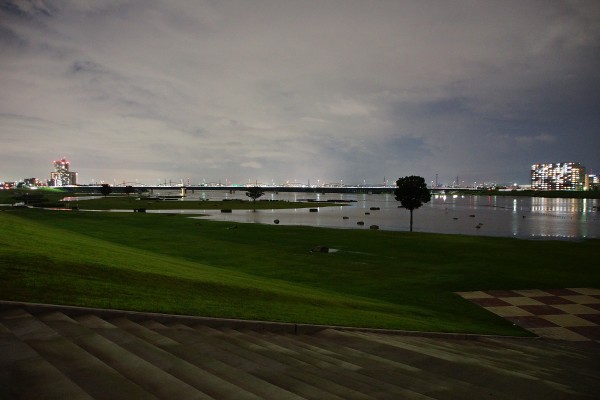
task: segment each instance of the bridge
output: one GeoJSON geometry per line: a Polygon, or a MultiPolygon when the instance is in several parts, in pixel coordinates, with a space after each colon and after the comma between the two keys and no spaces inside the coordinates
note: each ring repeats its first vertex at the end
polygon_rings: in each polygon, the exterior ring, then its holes
{"type": "MultiPolygon", "coordinates": [[[[346,194],[392,194],[397,187],[393,186],[290,186],[260,186],[266,192],[291,192],[312,193],[329,194],[333,193],[346,194]]],[[[176,191],[184,193],[199,191],[228,191],[232,193],[239,191],[246,191],[249,186],[235,185],[216,185],[212,186],[200,185],[179,185],[133,186],[135,192],[139,193],[143,193],[159,191],[176,191]]],[[[431,194],[443,194],[453,192],[474,192],[482,189],[469,187],[438,187],[436,188],[430,188],[431,194]]],[[[91,185],[89,186],[81,186],[69,187],[68,190],[74,193],[80,193],[99,192],[101,185],[91,185]]],[[[126,193],[126,186],[111,186],[113,193],[126,193]]]]}

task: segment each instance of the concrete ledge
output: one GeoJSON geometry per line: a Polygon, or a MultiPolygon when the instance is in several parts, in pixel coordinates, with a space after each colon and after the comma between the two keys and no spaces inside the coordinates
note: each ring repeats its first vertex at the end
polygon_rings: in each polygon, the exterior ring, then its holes
{"type": "Polygon", "coordinates": [[[250,330],[297,334],[311,334],[328,329],[340,331],[373,333],[402,336],[408,336],[447,339],[476,340],[487,338],[534,340],[541,339],[537,337],[527,337],[458,333],[413,331],[388,329],[352,327],[329,325],[307,324],[221,318],[181,315],[96,308],[62,305],[58,305],[0,300],[0,311],[17,307],[21,308],[33,315],[53,311],[59,311],[69,316],[77,316],[87,314],[94,314],[104,319],[111,318],[124,317],[134,322],[147,320],[151,319],[164,324],[171,323],[194,324],[200,324],[215,328],[226,327],[234,329],[246,329],[250,330]]]}

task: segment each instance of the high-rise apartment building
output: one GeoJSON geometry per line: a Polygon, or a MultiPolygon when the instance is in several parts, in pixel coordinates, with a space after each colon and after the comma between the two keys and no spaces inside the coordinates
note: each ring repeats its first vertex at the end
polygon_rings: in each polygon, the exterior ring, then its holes
{"type": "Polygon", "coordinates": [[[61,160],[53,162],[54,166],[54,172],[51,172],[51,177],[50,186],[58,186],[77,185],[77,173],[70,170],[70,163],[63,157],[61,160]]]}
{"type": "Polygon", "coordinates": [[[535,190],[584,190],[585,186],[585,167],[576,162],[566,162],[562,163],[556,163],[534,164],[531,169],[531,188],[535,190]]]}
{"type": "Polygon", "coordinates": [[[600,176],[597,174],[588,174],[586,177],[586,187],[590,190],[600,190],[600,176]]]}

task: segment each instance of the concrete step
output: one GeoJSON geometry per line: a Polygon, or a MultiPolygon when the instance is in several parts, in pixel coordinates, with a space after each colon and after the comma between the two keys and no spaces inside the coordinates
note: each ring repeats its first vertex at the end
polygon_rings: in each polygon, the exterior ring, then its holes
{"type": "MultiPolygon", "coordinates": [[[[307,398],[322,398],[341,399],[345,398],[336,394],[337,385],[333,384],[329,387],[321,387],[322,382],[317,375],[311,372],[314,368],[309,364],[297,360],[281,354],[266,354],[261,347],[245,340],[227,335],[209,327],[199,326],[195,329],[181,324],[170,324],[166,326],[177,331],[178,339],[188,343],[201,338],[204,344],[209,344],[218,348],[223,352],[240,357],[246,362],[235,365],[246,372],[271,384],[285,389],[299,396],[307,398]],[[291,376],[290,372],[296,369],[306,371],[302,378],[291,376]]],[[[169,330],[169,334],[171,338],[174,333],[169,330]]]]}
{"type": "Polygon", "coordinates": [[[39,354],[43,358],[92,397],[99,400],[123,399],[124,400],[136,398],[142,399],[157,399],[154,395],[135,384],[108,365],[86,351],[68,339],[60,335],[37,318],[22,310],[17,318],[3,319],[2,322],[13,334],[39,354]]]}
{"type": "Polygon", "coordinates": [[[227,341],[201,334],[197,331],[187,326],[179,324],[162,325],[153,321],[150,323],[144,320],[143,325],[147,327],[151,327],[160,333],[178,342],[183,346],[188,346],[196,352],[199,351],[216,358],[239,369],[246,371],[251,371],[257,368],[266,368],[272,370],[284,369],[286,366],[280,363],[237,347],[227,341]]]}
{"type": "MultiPolygon", "coordinates": [[[[560,373],[554,378],[567,378],[566,382],[573,382],[580,378],[593,378],[594,382],[600,385],[597,372],[600,368],[600,346],[591,342],[581,342],[577,343],[564,341],[555,341],[537,340],[527,341],[511,339],[490,339],[479,340],[477,344],[488,347],[492,347],[496,350],[495,357],[499,365],[508,369],[514,369],[523,368],[523,364],[530,370],[538,371],[540,367],[549,374],[559,369],[560,373]],[[564,366],[576,362],[581,368],[564,370],[564,366]],[[514,360],[518,360],[516,366],[514,360]]],[[[599,390],[600,391],[600,386],[596,386],[599,390]]]]}
{"type": "MultiPolygon", "coordinates": [[[[353,380],[355,375],[348,371],[343,371],[338,365],[321,361],[310,357],[302,350],[295,352],[289,348],[258,340],[256,333],[244,338],[241,333],[235,333],[227,329],[216,329],[199,326],[195,329],[215,337],[226,336],[230,342],[233,338],[238,339],[234,342],[244,348],[250,348],[254,351],[288,365],[297,365],[299,368],[293,370],[286,375],[308,382],[314,386],[324,388],[329,381],[328,391],[347,398],[351,396],[357,398],[366,394],[360,394],[355,390],[351,392],[338,387],[334,382],[345,382],[353,380]],[[328,373],[330,379],[326,380],[322,378],[323,373],[328,373]],[[285,348],[283,355],[278,351],[285,348]],[[305,373],[314,370],[312,374],[305,373]]],[[[363,369],[361,373],[368,376],[374,380],[383,381],[405,390],[402,396],[411,396],[411,398],[426,398],[431,393],[444,392],[446,387],[450,384],[454,386],[454,393],[458,396],[468,396],[479,393],[478,388],[463,382],[457,381],[448,382],[447,378],[434,376],[426,371],[395,361],[379,357],[376,361],[372,358],[367,361],[356,358],[354,365],[361,365],[363,369]]]]}
{"type": "Polygon", "coordinates": [[[201,367],[190,363],[125,331],[100,318],[94,316],[76,317],[81,324],[87,327],[135,355],[149,362],[153,365],[206,394],[219,399],[238,399],[259,400],[258,396],[237,386],[230,380],[215,375],[201,367]]]}
{"type": "Polygon", "coordinates": [[[30,347],[16,336],[0,322],[0,399],[9,399],[13,398],[39,400],[42,393],[45,399],[66,399],[89,400],[93,398],[30,347]]]}
{"type": "Polygon", "coordinates": [[[285,376],[285,373],[290,367],[285,364],[235,346],[229,343],[224,339],[219,339],[205,335],[201,335],[195,330],[186,326],[165,326],[161,327],[156,322],[143,325],[152,327],[174,339],[181,342],[182,349],[187,349],[187,358],[192,354],[199,354],[209,355],[238,370],[252,376],[256,379],[267,382],[273,386],[284,389],[298,397],[306,399],[319,398],[328,398],[337,399],[338,397],[332,394],[316,391],[314,387],[294,378],[285,376]]]}
{"type": "MultiPolygon", "coordinates": [[[[60,334],[108,365],[120,373],[125,377],[160,399],[184,398],[206,400],[211,398],[190,385],[182,381],[148,361],[120,346],[60,312],[50,312],[39,316],[40,320],[60,334]]],[[[85,315],[77,318],[81,320],[88,318],[103,321],[94,316],[85,315]]]]}
{"type": "Polygon", "coordinates": [[[562,387],[567,387],[570,392],[584,393],[595,398],[600,391],[600,347],[597,343],[587,342],[577,343],[562,341],[552,341],[538,340],[528,341],[505,339],[483,339],[481,345],[494,346],[496,350],[495,363],[499,367],[509,371],[519,370],[526,371],[528,375],[533,376],[537,379],[555,383],[562,387]],[[567,365],[577,365],[577,368],[566,368],[567,365]]]}
{"type": "Polygon", "coordinates": [[[336,368],[351,371],[361,370],[361,366],[344,361],[336,358],[334,353],[326,351],[322,348],[317,347],[306,344],[307,335],[294,335],[295,340],[284,340],[288,335],[283,334],[275,335],[271,335],[267,333],[244,330],[245,331],[239,331],[228,328],[224,328],[220,330],[227,335],[244,338],[268,350],[285,353],[299,360],[321,368],[336,368]]]}
{"type": "MultiPolygon", "coordinates": [[[[332,343],[331,338],[335,338],[336,345],[340,343],[344,348],[339,350],[340,354],[347,354],[352,357],[365,358],[364,369],[362,373],[373,378],[383,380],[390,384],[399,386],[405,389],[434,398],[485,398],[490,396],[490,392],[487,388],[478,386],[466,381],[440,374],[422,365],[422,358],[427,356],[416,354],[407,354],[403,357],[392,356],[383,345],[377,342],[364,340],[361,333],[334,332],[324,332],[323,335],[331,336],[325,343],[332,343]],[[402,364],[395,360],[401,360],[407,364],[402,364]],[[452,388],[451,393],[448,388],[452,388]]],[[[512,398],[501,392],[494,392],[494,398],[504,399],[512,398]]]]}
{"type": "MultiPolygon", "coordinates": [[[[347,382],[355,382],[359,375],[355,372],[357,364],[345,363],[345,365],[352,365],[352,369],[346,370],[340,367],[341,361],[333,362],[324,362],[318,358],[314,359],[308,356],[308,352],[298,346],[296,351],[291,351],[290,347],[275,345],[260,339],[260,333],[253,332],[245,337],[240,332],[236,333],[225,328],[217,330],[201,326],[195,326],[194,328],[216,337],[225,337],[230,341],[234,338],[238,339],[237,344],[245,348],[250,348],[264,356],[274,359],[291,367],[285,372],[288,377],[292,377],[316,387],[344,398],[370,398],[370,395],[347,384],[347,382]],[[330,379],[324,379],[322,375],[328,375],[330,379]]],[[[401,392],[403,398],[420,399],[428,397],[413,391],[398,387],[396,392],[401,392]]],[[[296,340],[310,340],[311,335],[298,335],[296,340]]],[[[371,380],[380,383],[387,378],[380,379],[374,378],[372,373],[371,380]]]]}
{"type": "Polygon", "coordinates": [[[0,399],[88,399],[221,398],[302,400],[307,399],[403,399],[414,400],[484,398],[505,399],[595,399],[600,391],[600,347],[595,343],[573,343],[488,337],[475,340],[390,335],[377,332],[345,331],[329,329],[298,334],[262,330],[260,324],[209,322],[210,328],[193,318],[99,310],[94,311],[64,307],[18,305],[0,308],[0,399]]]}
{"type": "MultiPolygon", "coordinates": [[[[264,359],[262,366],[255,363],[261,357],[255,357],[255,360],[248,360],[230,352],[220,349],[217,353],[211,356],[222,359],[238,371],[242,370],[261,375],[253,371],[271,371],[264,378],[284,387],[288,390],[293,390],[307,397],[315,394],[301,382],[290,377],[285,381],[281,378],[276,378],[273,374],[282,374],[292,368],[284,363],[272,362],[266,365],[264,359]]],[[[200,351],[206,356],[211,348],[205,349],[209,338],[205,336],[199,336],[205,339],[202,342],[198,341],[198,333],[191,331],[189,327],[182,327],[176,332],[161,324],[154,322],[144,324],[160,331],[163,331],[171,337],[185,343],[181,345],[182,352],[181,356],[185,356],[188,360],[200,351]]],[[[372,385],[372,393],[376,394],[378,399],[430,399],[429,397],[421,396],[412,392],[360,374],[353,377],[351,381],[338,379],[333,373],[329,374],[334,382],[342,382],[346,385],[350,382],[361,382],[372,385]]],[[[311,338],[307,335],[289,335],[296,338],[311,338]]],[[[323,376],[327,371],[322,370],[318,371],[319,376],[323,376]]],[[[200,363],[206,363],[203,356],[200,363]]],[[[280,335],[273,333],[274,338],[280,335]]]]}
{"type": "Polygon", "coordinates": [[[170,352],[175,353],[181,356],[180,352],[183,350],[187,360],[197,365],[202,365],[213,362],[211,360],[216,360],[244,372],[249,369],[256,368],[256,364],[253,362],[236,354],[222,350],[221,348],[217,347],[194,332],[188,326],[184,329],[173,329],[155,321],[144,321],[139,323],[145,327],[150,327],[160,334],[162,334],[178,343],[177,346],[170,346],[167,348],[170,352]]]}
{"type": "Polygon", "coordinates": [[[267,334],[269,339],[281,344],[308,348],[312,351],[320,353],[324,353],[328,356],[351,365],[359,365],[359,369],[353,369],[353,374],[349,377],[340,377],[336,370],[328,371],[320,371],[320,375],[337,382],[341,382],[359,391],[370,394],[373,397],[379,399],[430,399],[432,398],[397,385],[397,380],[392,385],[379,378],[381,367],[378,367],[372,374],[369,370],[369,360],[373,360],[377,362],[384,361],[383,365],[387,367],[396,374],[400,373],[405,367],[397,368],[396,363],[390,363],[386,360],[379,357],[373,357],[369,354],[358,350],[337,346],[333,343],[328,342],[320,343],[319,339],[312,336],[282,335],[271,334],[267,334]],[[322,343],[323,347],[317,347],[322,343]]]}
{"type": "Polygon", "coordinates": [[[269,383],[221,361],[201,351],[192,351],[187,347],[181,345],[177,342],[130,320],[123,318],[109,320],[109,322],[128,332],[132,333],[150,343],[167,351],[177,357],[187,361],[206,370],[219,377],[230,382],[234,385],[265,399],[299,400],[304,399],[279,387],[269,383]]]}
{"type": "Polygon", "coordinates": [[[112,318],[107,320],[109,323],[132,334],[149,343],[162,348],[174,345],[178,345],[179,343],[140,324],[132,321],[124,317],[119,317],[117,318],[112,318]]]}
{"type": "Polygon", "coordinates": [[[319,358],[312,357],[303,349],[295,350],[264,341],[260,337],[260,332],[248,331],[244,333],[228,328],[216,329],[200,325],[192,327],[205,334],[217,337],[224,338],[242,348],[250,350],[265,357],[275,360],[289,366],[286,372],[286,377],[293,377],[324,392],[329,393],[348,399],[370,399],[370,396],[343,385],[338,384],[335,380],[322,379],[321,372],[334,369],[344,375],[339,363],[326,362],[319,358]]]}
{"type": "Polygon", "coordinates": [[[256,333],[252,332],[245,333],[228,328],[216,329],[200,325],[192,327],[204,335],[209,335],[212,337],[223,340],[225,339],[229,342],[241,348],[261,355],[267,358],[292,366],[296,366],[302,368],[327,368],[335,366],[330,363],[308,357],[298,351],[271,343],[267,343],[259,339],[256,333]]]}
{"type": "MultiPolygon", "coordinates": [[[[477,386],[483,383],[502,388],[502,392],[512,397],[535,384],[540,383],[537,392],[550,398],[556,394],[557,390],[572,395],[576,393],[567,386],[554,381],[545,380],[540,375],[536,376],[526,367],[526,363],[515,369],[506,369],[498,366],[483,357],[470,357],[466,354],[462,359],[456,351],[449,351],[448,348],[457,347],[461,349],[467,346],[462,341],[450,340],[438,341],[437,346],[426,340],[411,343],[399,340],[395,337],[384,335],[375,336],[366,334],[367,340],[373,340],[385,346],[385,351],[390,352],[395,359],[401,354],[405,354],[406,350],[428,355],[414,365],[437,374],[442,374],[448,377],[470,383],[477,386]],[[460,364],[460,368],[455,367],[460,364]]],[[[359,336],[366,336],[362,332],[359,336]]]]}
{"type": "MultiPolygon", "coordinates": [[[[409,340],[396,336],[356,332],[323,332],[330,339],[340,341],[345,337],[367,343],[369,353],[393,360],[402,359],[410,360],[410,364],[422,370],[418,376],[428,381],[438,382],[444,387],[452,387],[455,393],[462,389],[472,395],[485,396],[492,394],[498,398],[517,398],[535,387],[536,394],[545,399],[562,398],[575,395],[576,391],[567,385],[545,380],[543,377],[532,376],[518,370],[505,370],[495,367],[484,359],[471,358],[467,356],[463,359],[449,351],[426,345],[428,340],[420,341],[416,337],[409,340]]],[[[456,342],[451,340],[446,342],[445,346],[457,346],[461,348],[465,344],[461,341],[456,342]]],[[[445,391],[439,392],[435,390],[427,393],[433,396],[441,396],[445,391]]]]}
{"type": "MultiPolygon", "coordinates": [[[[356,373],[361,367],[325,354],[321,351],[315,351],[316,347],[300,346],[293,342],[288,341],[279,345],[276,340],[266,340],[270,338],[261,332],[247,331],[241,332],[226,328],[221,330],[229,335],[243,338],[271,351],[282,351],[289,352],[289,356],[313,365],[317,372],[317,379],[335,383],[340,382],[344,383],[343,388],[337,388],[336,392],[346,398],[361,399],[373,399],[372,394],[373,388],[365,385],[347,384],[350,382],[356,382],[356,373]],[[327,378],[323,379],[326,374],[327,378]]],[[[296,342],[301,342],[306,336],[296,336],[296,342]]],[[[325,385],[321,381],[320,386],[325,385]]],[[[302,379],[301,375],[296,378],[302,379]]]]}

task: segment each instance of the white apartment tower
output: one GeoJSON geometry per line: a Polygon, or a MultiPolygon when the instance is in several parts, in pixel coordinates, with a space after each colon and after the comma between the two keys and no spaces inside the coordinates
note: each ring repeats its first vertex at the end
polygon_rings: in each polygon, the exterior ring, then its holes
{"type": "Polygon", "coordinates": [[[562,163],[555,163],[533,164],[531,170],[531,188],[535,190],[584,190],[585,186],[585,179],[586,175],[584,166],[577,162],[566,162],[562,163]]]}

